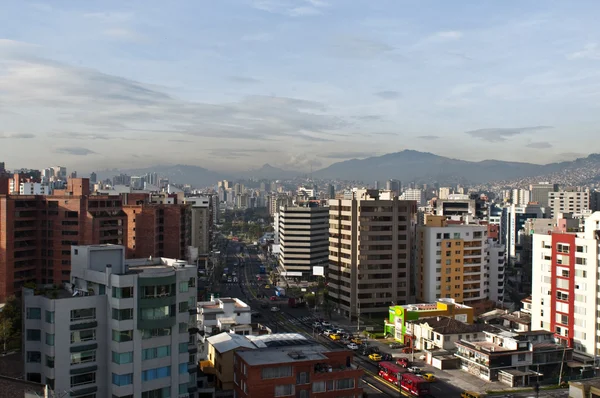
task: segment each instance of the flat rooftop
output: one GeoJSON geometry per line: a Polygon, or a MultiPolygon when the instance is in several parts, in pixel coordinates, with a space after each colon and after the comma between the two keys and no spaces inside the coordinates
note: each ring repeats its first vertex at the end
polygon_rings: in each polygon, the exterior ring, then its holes
{"type": "Polygon", "coordinates": [[[515,350],[507,348],[491,342],[487,341],[470,341],[470,342],[460,340],[459,344],[478,350],[482,350],[490,352],[500,352],[515,351],[515,350]]]}
{"type": "Polygon", "coordinates": [[[281,364],[306,361],[316,361],[329,359],[322,353],[330,351],[325,347],[314,342],[308,345],[281,347],[270,347],[253,350],[236,352],[248,365],[255,366],[273,364],[281,364]]]}

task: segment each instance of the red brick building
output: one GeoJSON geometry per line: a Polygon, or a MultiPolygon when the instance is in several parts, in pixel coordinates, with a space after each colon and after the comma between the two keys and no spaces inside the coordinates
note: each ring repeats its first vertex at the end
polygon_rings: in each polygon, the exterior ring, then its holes
{"type": "Polygon", "coordinates": [[[123,244],[125,240],[125,227],[127,219],[123,210],[120,196],[90,196],[89,179],[69,179],[66,190],[56,190],[52,196],[34,195],[8,195],[8,180],[1,181],[0,190],[0,302],[5,301],[7,297],[19,292],[25,283],[59,284],[69,281],[70,269],[70,249],[73,244],[83,245],[98,244],[123,244]]]}
{"type": "Polygon", "coordinates": [[[362,397],[363,391],[359,383],[364,372],[353,363],[353,352],[346,350],[331,351],[327,348],[317,344],[299,346],[283,347],[273,347],[244,351],[236,351],[234,358],[234,386],[235,396],[242,398],[256,397],[265,398],[291,396],[299,398],[355,398],[362,397]]]}

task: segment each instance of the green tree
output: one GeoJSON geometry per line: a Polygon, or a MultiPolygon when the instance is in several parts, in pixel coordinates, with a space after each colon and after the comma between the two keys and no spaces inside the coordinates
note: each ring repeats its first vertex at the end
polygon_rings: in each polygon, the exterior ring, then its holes
{"type": "Polygon", "coordinates": [[[309,294],[304,295],[304,300],[306,301],[308,308],[315,308],[316,304],[316,295],[312,293],[307,293],[309,294]]]}
{"type": "Polygon", "coordinates": [[[2,342],[3,346],[3,352],[7,352],[7,345],[10,340],[12,336],[12,321],[9,319],[4,319],[0,320],[0,338],[2,342]]]}
{"type": "Polygon", "coordinates": [[[5,344],[9,344],[13,347],[17,348],[21,346],[22,324],[21,301],[13,296],[8,298],[5,305],[0,313],[0,323],[2,323],[2,337],[5,344]],[[9,325],[8,331],[6,336],[5,327],[9,325]]]}

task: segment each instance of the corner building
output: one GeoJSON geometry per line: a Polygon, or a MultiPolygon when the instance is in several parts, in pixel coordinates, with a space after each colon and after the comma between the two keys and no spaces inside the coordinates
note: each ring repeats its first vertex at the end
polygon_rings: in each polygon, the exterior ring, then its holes
{"type": "Polygon", "coordinates": [[[411,263],[413,239],[417,209],[416,202],[399,200],[388,191],[366,190],[358,190],[353,193],[353,199],[337,199],[329,201],[329,255],[328,280],[329,296],[335,303],[335,310],[348,317],[354,317],[361,314],[378,314],[387,313],[388,307],[392,302],[398,305],[409,304],[414,296],[411,275],[411,263]]]}

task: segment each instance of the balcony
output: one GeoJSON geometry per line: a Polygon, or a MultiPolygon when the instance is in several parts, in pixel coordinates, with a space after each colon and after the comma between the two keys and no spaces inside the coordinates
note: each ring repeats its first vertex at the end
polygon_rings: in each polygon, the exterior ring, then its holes
{"type": "Polygon", "coordinates": [[[209,360],[203,360],[205,361],[200,361],[199,366],[201,371],[206,374],[210,374],[214,375],[216,374],[216,370],[213,363],[209,360]]]}

